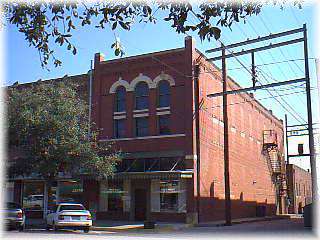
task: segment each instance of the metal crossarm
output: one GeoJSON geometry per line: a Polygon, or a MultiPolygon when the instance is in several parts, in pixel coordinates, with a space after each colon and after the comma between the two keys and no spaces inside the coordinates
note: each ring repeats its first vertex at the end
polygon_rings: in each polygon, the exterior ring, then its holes
{"type": "MultiPolygon", "coordinates": [[[[225,46],[225,48],[229,49],[245,45],[253,43],[255,43],[272,39],[276,38],[293,34],[301,32],[305,29],[301,28],[297,28],[299,29],[295,29],[279,33],[273,34],[267,35],[269,36],[260,37],[253,39],[251,39],[244,41],[228,45],[225,46]]],[[[206,51],[206,53],[210,53],[223,50],[222,49],[222,47],[218,47],[218,48],[211,49],[206,51]]]]}
{"type": "MultiPolygon", "coordinates": [[[[254,90],[262,89],[279,86],[283,85],[288,84],[296,83],[305,81],[305,78],[300,78],[298,79],[290,80],[286,81],[278,82],[264,85],[252,87],[247,88],[243,88],[235,90],[232,90],[226,91],[225,94],[235,94],[243,92],[246,92],[254,90]]],[[[224,93],[222,92],[218,92],[220,93],[215,93],[207,95],[207,97],[213,97],[222,96],[224,93]]]]}
{"type": "MultiPolygon", "coordinates": [[[[236,52],[229,54],[228,54],[224,57],[227,58],[244,55],[247,54],[254,52],[257,52],[265,50],[274,48],[288,45],[297,43],[305,41],[304,40],[304,38],[299,38],[274,44],[269,44],[269,45],[256,48],[254,48],[242,51],[236,52]]],[[[217,57],[210,58],[207,60],[212,61],[221,60],[223,56],[219,56],[217,57]]],[[[224,48],[228,49],[227,47],[224,48]]]]}

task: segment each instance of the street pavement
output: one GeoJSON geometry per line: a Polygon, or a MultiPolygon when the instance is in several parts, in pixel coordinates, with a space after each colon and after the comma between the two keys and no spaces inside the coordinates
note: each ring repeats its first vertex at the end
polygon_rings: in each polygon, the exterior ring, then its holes
{"type": "Polygon", "coordinates": [[[256,222],[237,224],[231,226],[207,227],[193,227],[181,230],[161,231],[154,230],[138,229],[135,231],[123,231],[119,232],[107,231],[91,231],[88,233],[84,233],[81,231],[63,230],[56,232],[43,229],[27,229],[25,232],[11,231],[3,233],[2,239],[52,239],[56,240],[63,239],[75,239],[79,240],[92,239],[159,239],[192,239],[196,238],[219,239],[242,237],[249,238],[278,238],[314,238],[316,237],[310,229],[304,227],[303,222],[303,218],[294,218],[292,219],[286,219],[271,221],[256,222]]]}

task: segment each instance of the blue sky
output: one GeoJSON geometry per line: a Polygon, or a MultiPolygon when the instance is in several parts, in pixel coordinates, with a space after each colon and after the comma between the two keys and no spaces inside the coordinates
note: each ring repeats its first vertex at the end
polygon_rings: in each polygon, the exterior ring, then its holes
{"type": "MultiPolygon", "coordinates": [[[[59,77],[66,75],[72,75],[86,73],[90,67],[90,61],[96,52],[102,52],[108,60],[116,58],[110,46],[114,40],[114,36],[110,29],[101,31],[93,27],[87,27],[74,33],[74,43],[78,49],[78,53],[75,57],[69,52],[58,49],[57,55],[63,62],[63,66],[58,68],[50,65],[50,72],[41,68],[38,55],[34,49],[29,47],[22,34],[10,25],[7,29],[7,73],[5,84],[10,85],[17,81],[21,83],[59,77]]],[[[317,26],[315,22],[315,6],[310,3],[301,9],[287,5],[282,11],[279,7],[265,6],[260,15],[249,17],[247,24],[233,24],[232,31],[223,28],[221,40],[226,44],[242,41],[248,38],[253,38],[279,32],[301,27],[303,23],[307,24],[308,33],[311,83],[312,87],[316,88],[316,76],[314,60],[315,55],[316,33],[317,26]]],[[[130,32],[118,30],[115,33],[120,39],[125,48],[126,56],[129,56],[175,48],[184,46],[184,39],[185,35],[176,33],[170,26],[168,22],[160,21],[161,13],[155,14],[159,19],[158,24],[138,24],[133,27],[130,32]]],[[[281,48],[282,50],[271,50],[259,53],[256,59],[260,71],[258,77],[261,83],[286,80],[303,77],[304,62],[298,59],[303,59],[303,43],[292,46],[281,48]],[[262,65],[285,60],[295,60],[279,64],[262,65]]],[[[279,118],[284,118],[284,113],[288,113],[289,124],[297,124],[306,120],[305,100],[304,87],[299,84],[292,86],[286,86],[270,91],[273,96],[281,95],[281,97],[276,97],[277,101],[265,90],[255,92],[255,96],[269,109],[273,111],[279,118]]],[[[230,59],[227,63],[228,74],[238,81],[242,86],[249,86],[251,78],[238,62],[230,59]]],[[[220,46],[215,40],[201,42],[196,33],[190,33],[196,40],[196,47],[203,52],[208,49],[220,46]]],[[[314,118],[318,117],[316,91],[313,89],[313,106],[314,118]]],[[[237,58],[250,69],[250,55],[237,58]]],[[[191,17],[190,21],[195,22],[198,20],[191,17]]]]}

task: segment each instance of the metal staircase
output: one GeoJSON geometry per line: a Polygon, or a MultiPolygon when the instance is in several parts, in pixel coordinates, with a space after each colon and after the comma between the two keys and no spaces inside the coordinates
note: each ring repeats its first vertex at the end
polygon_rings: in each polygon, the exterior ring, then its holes
{"type": "Polygon", "coordinates": [[[276,187],[276,192],[278,201],[278,205],[279,213],[286,213],[286,206],[285,208],[286,203],[285,198],[286,200],[287,195],[286,172],[284,160],[278,146],[277,133],[273,130],[263,130],[263,153],[266,157],[271,178],[276,187]]]}

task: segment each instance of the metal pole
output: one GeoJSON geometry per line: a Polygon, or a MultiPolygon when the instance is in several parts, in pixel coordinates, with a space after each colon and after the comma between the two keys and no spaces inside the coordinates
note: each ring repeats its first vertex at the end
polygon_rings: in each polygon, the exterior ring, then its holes
{"type": "Polygon", "coordinates": [[[309,140],[310,162],[311,171],[312,179],[312,194],[313,201],[314,203],[317,198],[317,185],[316,168],[316,164],[314,156],[314,142],[312,118],[311,97],[310,85],[309,70],[308,55],[307,34],[306,24],[303,24],[304,46],[305,71],[306,87],[307,108],[308,124],[309,140]]]}
{"type": "Polygon", "coordinates": [[[89,79],[89,116],[88,118],[89,126],[88,133],[90,137],[91,127],[91,122],[92,106],[92,83],[93,67],[93,60],[91,60],[90,70],[89,79]]]}
{"type": "Polygon", "coordinates": [[[229,146],[228,125],[228,121],[227,100],[227,80],[226,65],[225,48],[223,44],[221,44],[222,50],[222,70],[223,92],[223,110],[224,132],[224,169],[225,191],[225,218],[226,222],[225,225],[231,225],[231,209],[230,190],[230,186],[229,165],[229,146]]]}
{"type": "Polygon", "coordinates": [[[286,164],[289,164],[289,153],[288,138],[288,134],[287,136],[288,132],[288,127],[287,114],[285,114],[285,130],[286,146],[286,164]]]}
{"type": "MultiPolygon", "coordinates": [[[[318,58],[315,59],[316,68],[317,82],[318,98],[319,100],[320,98],[320,59],[318,58]]],[[[318,102],[318,117],[320,117],[320,105],[318,102]]]]}
{"type": "Polygon", "coordinates": [[[252,64],[251,68],[252,66],[251,72],[252,70],[252,86],[255,87],[256,83],[256,76],[255,65],[255,61],[254,52],[251,52],[251,58],[252,64]]]}
{"type": "Polygon", "coordinates": [[[196,204],[197,210],[197,221],[199,224],[200,220],[200,171],[200,133],[199,112],[199,82],[200,66],[195,64],[194,69],[194,95],[195,115],[195,122],[196,126],[195,130],[196,134],[196,151],[197,157],[196,162],[197,162],[196,166],[197,176],[197,206],[196,204]]]}

